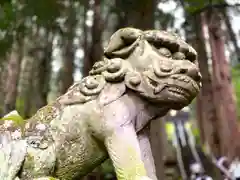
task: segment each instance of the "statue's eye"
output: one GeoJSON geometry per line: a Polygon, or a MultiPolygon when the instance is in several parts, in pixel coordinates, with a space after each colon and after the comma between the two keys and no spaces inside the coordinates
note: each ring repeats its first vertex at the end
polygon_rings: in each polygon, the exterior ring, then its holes
{"type": "Polygon", "coordinates": [[[177,53],[174,53],[172,58],[178,60],[182,60],[186,59],[186,57],[184,53],[180,52],[175,52],[177,53]]]}
{"type": "Polygon", "coordinates": [[[166,48],[162,48],[164,47],[158,49],[158,50],[160,54],[166,57],[171,57],[172,56],[171,51],[166,48]]]}

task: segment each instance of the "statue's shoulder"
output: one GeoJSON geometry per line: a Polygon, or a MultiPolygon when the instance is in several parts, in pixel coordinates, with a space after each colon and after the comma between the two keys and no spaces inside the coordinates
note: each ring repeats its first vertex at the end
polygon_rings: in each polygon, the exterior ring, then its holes
{"type": "Polygon", "coordinates": [[[106,85],[106,81],[103,75],[99,74],[100,75],[90,75],[86,77],[85,77],[80,81],[75,83],[69,88],[65,94],[61,96],[56,100],[55,104],[58,104],[63,107],[69,105],[79,104],[83,104],[92,100],[96,99],[106,85]]]}
{"type": "Polygon", "coordinates": [[[91,75],[84,78],[80,81],[73,84],[67,91],[67,92],[59,97],[54,101],[45,106],[40,109],[30,118],[31,122],[36,121],[44,123],[49,123],[60,115],[63,110],[66,106],[77,104],[81,104],[84,105],[84,103],[88,102],[97,98],[101,91],[104,87],[106,83],[105,79],[104,79],[103,75],[91,75]]]}
{"type": "MultiPolygon", "coordinates": [[[[66,93],[58,98],[55,103],[59,104],[62,106],[64,106],[76,104],[83,104],[90,101],[97,99],[101,93],[105,90],[108,91],[111,86],[115,86],[121,84],[124,86],[124,81],[125,75],[129,68],[128,62],[120,58],[115,58],[110,60],[106,58],[104,58],[104,59],[95,63],[88,76],[85,77],[78,82],[74,83],[67,91],[66,93]]],[[[120,88],[123,89],[125,88],[120,88]]],[[[114,92],[117,93],[119,92],[114,92]]]]}

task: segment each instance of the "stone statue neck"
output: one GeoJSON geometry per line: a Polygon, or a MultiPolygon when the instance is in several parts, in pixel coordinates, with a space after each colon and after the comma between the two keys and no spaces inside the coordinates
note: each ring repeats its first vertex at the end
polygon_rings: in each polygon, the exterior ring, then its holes
{"type": "Polygon", "coordinates": [[[168,112],[169,108],[160,106],[156,104],[151,103],[137,95],[133,92],[130,92],[126,94],[124,98],[128,98],[132,101],[135,106],[136,110],[136,118],[134,123],[137,132],[141,130],[143,128],[152,120],[154,120],[165,115],[168,112]]]}

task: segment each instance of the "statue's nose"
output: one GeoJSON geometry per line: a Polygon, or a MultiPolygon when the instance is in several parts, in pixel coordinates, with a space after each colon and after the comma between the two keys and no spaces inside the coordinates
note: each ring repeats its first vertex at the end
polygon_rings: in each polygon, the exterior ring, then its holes
{"type": "Polygon", "coordinates": [[[192,66],[190,67],[184,67],[180,69],[180,73],[183,74],[185,74],[192,78],[194,80],[198,82],[201,81],[202,77],[199,71],[196,67],[192,66]]]}

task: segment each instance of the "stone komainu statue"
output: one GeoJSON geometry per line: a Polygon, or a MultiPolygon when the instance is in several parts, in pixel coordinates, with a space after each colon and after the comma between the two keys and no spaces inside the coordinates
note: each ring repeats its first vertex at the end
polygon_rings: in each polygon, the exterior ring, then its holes
{"type": "Polygon", "coordinates": [[[36,114],[26,121],[22,135],[17,139],[13,134],[19,131],[18,127],[1,127],[1,140],[2,146],[0,150],[0,180],[7,180],[19,179],[24,180],[48,180],[53,179],[72,180],[81,178],[98,166],[108,158],[112,160],[118,180],[156,180],[155,169],[148,136],[150,121],[164,115],[171,109],[180,109],[189,104],[199,93],[201,77],[197,65],[197,54],[194,49],[175,34],[156,30],[143,31],[132,28],[125,28],[119,30],[112,36],[101,60],[95,63],[88,76],[71,86],[68,91],[54,102],[38,110],[36,114]]]}

